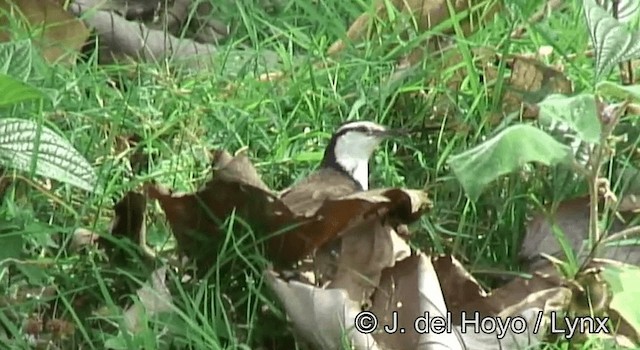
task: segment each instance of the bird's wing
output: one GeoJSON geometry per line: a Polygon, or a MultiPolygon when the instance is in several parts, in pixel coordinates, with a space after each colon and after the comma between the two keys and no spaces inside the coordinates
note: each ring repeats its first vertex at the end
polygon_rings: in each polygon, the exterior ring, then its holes
{"type": "Polygon", "coordinates": [[[322,169],[311,174],[281,194],[281,199],[290,209],[295,215],[313,215],[322,205],[325,200],[336,198],[354,193],[360,189],[357,183],[347,176],[332,169],[322,169]]]}

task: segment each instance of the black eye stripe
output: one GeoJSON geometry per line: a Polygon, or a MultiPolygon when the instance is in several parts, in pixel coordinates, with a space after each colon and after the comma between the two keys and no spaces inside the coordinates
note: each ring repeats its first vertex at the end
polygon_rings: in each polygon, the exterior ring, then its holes
{"type": "Polygon", "coordinates": [[[356,127],[348,127],[340,130],[333,136],[338,137],[352,131],[355,132],[368,133],[372,132],[372,129],[366,126],[358,126],[356,127]]]}

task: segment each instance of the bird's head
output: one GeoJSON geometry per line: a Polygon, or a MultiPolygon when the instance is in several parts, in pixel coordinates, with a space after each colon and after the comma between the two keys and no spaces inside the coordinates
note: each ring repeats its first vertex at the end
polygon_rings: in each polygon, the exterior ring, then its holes
{"type": "Polygon", "coordinates": [[[381,142],[390,137],[402,135],[406,133],[404,130],[390,129],[376,123],[368,121],[357,121],[346,123],[340,126],[333,135],[325,151],[321,167],[332,167],[345,172],[361,185],[363,190],[368,190],[368,185],[369,170],[368,166],[369,160],[375,150],[381,142]]]}

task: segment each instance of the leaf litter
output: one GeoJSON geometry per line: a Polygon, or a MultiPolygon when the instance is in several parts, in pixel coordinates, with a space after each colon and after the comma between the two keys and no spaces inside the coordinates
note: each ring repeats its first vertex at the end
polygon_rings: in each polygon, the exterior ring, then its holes
{"type": "MultiPolygon", "coordinates": [[[[176,194],[156,184],[148,184],[146,189],[150,197],[158,199],[177,239],[179,248],[191,259],[199,260],[192,250],[198,244],[186,238],[188,230],[198,231],[215,241],[224,237],[220,224],[233,213],[262,228],[280,229],[289,220],[302,224],[292,233],[284,232],[285,240],[298,240],[305,235],[311,236],[309,245],[295,243],[296,255],[277,256],[278,250],[268,250],[270,259],[277,264],[265,271],[265,278],[284,306],[288,317],[300,340],[318,349],[338,349],[344,335],[358,348],[405,349],[430,349],[437,344],[453,348],[510,348],[534,345],[545,339],[545,329],[557,314],[571,309],[576,302],[576,291],[570,287],[572,280],[564,278],[551,263],[529,277],[517,277],[501,287],[488,291],[481,287],[472,275],[452,256],[430,257],[409,247],[395,230],[399,223],[412,224],[430,205],[425,193],[400,189],[376,189],[324,200],[294,214],[274,192],[265,185],[243,150],[232,156],[224,151],[213,152],[213,176],[198,192],[190,194],[176,194]],[[399,311],[398,327],[413,330],[412,321],[429,311],[432,316],[451,316],[452,332],[435,335],[431,333],[388,334],[380,330],[381,325],[391,325],[393,311],[399,311]],[[528,331],[523,333],[516,332],[505,326],[483,334],[462,332],[462,312],[480,317],[499,317],[504,320],[517,318],[528,331]],[[351,328],[363,309],[379,316],[379,329],[366,335],[351,328]],[[346,212],[358,217],[350,222],[339,218],[338,225],[317,224],[333,216],[340,216],[346,212]],[[195,210],[201,203],[217,220],[209,219],[204,211],[195,210]],[[325,208],[340,208],[338,215],[325,208]],[[295,274],[287,273],[296,261],[295,274]]],[[[198,268],[210,267],[212,259],[198,268]]]]}

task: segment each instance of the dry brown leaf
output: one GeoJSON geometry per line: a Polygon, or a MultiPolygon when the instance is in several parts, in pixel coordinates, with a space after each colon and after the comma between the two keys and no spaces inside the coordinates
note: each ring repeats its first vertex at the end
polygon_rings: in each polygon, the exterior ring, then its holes
{"type": "Polygon", "coordinates": [[[337,350],[342,348],[342,340],[344,336],[350,340],[355,349],[370,350],[382,349],[376,345],[372,336],[355,330],[352,326],[356,317],[360,311],[360,307],[357,302],[349,299],[346,291],[339,289],[323,289],[296,281],[285,282],[272,271],[267,271],[265,275],[266,283],[273,290],[284,307],[287,315],[294,328],[296,335],[302,340],[312,345],[314,349],[337,350]]]}
{"type": "MultiPolygon", "coordinates": [[[[450,19],[450,18],[467,10],[473,9],[472,13],[461,20],[461,26],[466,35],[470,33],[474,30],[472,23],[478,24],[491,18],[501,9],[501,5],[500,1],[488,1],[478,0],[474,1],[466,0],[455,0],[450,2],[456,13],[454,14],[449,12],[449,4],[447,0],[392,0],[391,3],[397,10],[410,15],[415,21],[420,32],[428,31],[440,24],[450,19]]],[[[373,15],[369,13],[365,13],[358,17],[351,25],[346,34],[349,41],[356,42],[362,40],[376,21],[381,21],[386,22],[389,18],[388,13],[389,9],[387,3],[383,1],[377,1],[373,15]]],[[[328,50],[328,55],[333,55],[343,50],[346,44],[341,40],[337,40],[328,50]]],[[[443,31],[443,34],[453,34],[453,27],[443,31]]]]}
{"type": "Polygon", "coordinates": [[[452,314],[454,324],[460,324],[460,317],[462,310],[468,313],[475,311],[483,315],[488,315],[495,314],[497,310],[489,308],[482,301],[486,298],[487,294],[477,281],[462,265],[459,261],[452,256],[439,256],[432,258],[432,263],[439,277],[442,292],[444,296],[448,309],[452,314]],[[472,306],[468,306],[471,301],[475,301],[472,306]]]}
{"type": "Polygon", "coordinates": [[[173,193],[169,190],[158,185],[146,185],[148,196],[159,201],[178,244],[179,249],[206,270],[215,262],[215,254],[210,254],[221,237],[220,225],[235,211],[236,215],[243,218],[249,218],[254,227],[269,232],[275,232],[286,226],[292,214],[264,184],[244,152],[240,152],[234,157],[223,151],[215,151],[212,165],[214,172],[212,179],[200,190],[192,194],[173,193]]]}
{"type": "Polygon", "coordinates": [[[488,317],[507,313],[513,315],[523,312],[527,309],[537,308],[542,310],[546,309],[544,303],[536,303],[538,293],[551,290],[556,290],[551,294],[564,292],[556,289],[564,284],[564,280],[556,270],[554,266],[549,263],[540,270],[534,273],[532,278],[516,277],[506,284],[489,292],[485,291],[457,259],[451,256],[442,256],[433,259],[433,264],[439,276],[443,294],[452,317],[454,324],[460,325],[462,311],[469,315],[476,312],[483,317],[488,317]]]}
{"type": "MultiPolygon", "coordinates": [[[[543,291],[563,286],[565,284],[565,280],[551,263],[547,262],[547,264],[539,268],[539,270],[533,273],[531,278],[517,277],[504,285],[491,291],[483,301],[470,301],[465,308],[473,309],[475,307],[474,303],[480,302],[485,304],[487,308],[497,314],[531,296],[543,291]]],[[[536,304],[534,305],[530,303],[529,306],[544,309],[544,304],[536,304]]]]}
{"type": "MultiPolygon", "coordinates": [[[[368,35],[377,31],[372,28],[381,22],[385,25],[393,25],[397,23],[389,23],[389,12],[394,8],[403,14],[412,17],[398,22],[406,27],[400,33],[401,39],[408,39],[409,35],[408,30],[414,30],[413,23],[417,24],[419,34],[431,30],[451,18],[462,13],[467,13],[460,21],[460,25],[464,33],[468,35],[474,31],[479,23],[483,23],[492,19],[502,8],[502,2],[493,0],[395,0],[389,1],[375,0],[373,11],[364,13],[354,20],[346,34],[347,40],[353,44],[360,42],[368,35]],[[453,6],[455,13],[449,13],[449,3],[453,6]]],[[[399,60],[399,66],[405,65],[412,66],[421,61],[427,53],[435,52],[444,46],[442,39],[447,35],[455,34],[454,28],[451,26],[442,30],[441,35],[431,36],[426,44],[414,50],[399,60]]],[[[339,39],[331,45],[327,51],[327,55],[336,55],[346,47],[345,40],[339,39]]],[[[285,77],[285,72],[269,72],[260,76],[259,81],[275,81],[285,77]]],[[[327,66],[327,62],[316,62],[313,67],[320,69],[327,66]]],[[[402,16],[393,16],[399,18],[402,16]]]]}
{"type": "Polygon", "coordinates": [[[516,304],[510,305],[499,313],[498,316],[504,318],[522,314],[528,310],[548,310],[556,312],[567,310],[572,297],[571,289],[564,287],[553,287],[551,288],[545,289],[533,292],[516,304]]]}
{"type": "Polygon", "coordinates": [[[297,231],[281,236],[281,247],[290,247],[279,250],[288,254],[292,252],[297,255],[296,260],[332,239],[338,236],[350,228],[358,226],[365,218],[375,215],[380,221],[384,217],[394,218],[404,223],[409,223],[417,220],[425,209],[429,208],[431,204],[427,198],[426,193],[420,191],[396,189],[382,189],[356,193],[339,198],[325,200],[317,211],[311,215],[307,214],[297,219],[304,223],[297,231]],[[311,238],[311,243],[305,242],[311,238]],[[297,241],[293,240],[297,236],[297,241]]]}
{"type": "MultiPolygon", "coordinates": [[[[123,197],[114,207],[115,214],[111,224],[110,232],[114,239],[126,239],[137,245],[145,256],[151,258],[155,258],[155,253],[146,245],[146,226],[145,224],[146,198],[143,194],[130,191],[126,193],[123,197]]],[[[104,247],[110,260],[117,263],[125,259],[129,255],[120,245],[105,237],[99,237],[98,242],[99,246],[104,247]]]]}
{"type": "Polygon", "coordinates": [[[285,282],[270,271],[267,272],[267,284],[273,289],[285,308],[287,315],[300,339],[310,344],[313,349],[342,349],[341,343],[345,330],[347,339],[351,341],[354,349],[435,349],[433,344],[439,344],[448,349],[463,349],[455,333],[432,334],[419,334],[413,331],[413,320],[409,320],[413,313],[422,316],[422,310],[438,314],[447,312],[439,290],[438,281],[428,259],[423,255],[415,255],[398,262],[392,269],[385,269],[381,283],[381,288],[374,297],[373,307],[369,312],[377,316],[378,325],[376,331],[368,335],[357,330],[353,327],[357,319],[366,322],[358,303],[348,297],[348,293],[342,289],[324,289],[295,281],[285,282]],[[398,332],[391,339],[382,331],[382,327],[394,323],[384,323],[390,320],[391,311],[397,310],[395,305],[389,298],[402,303],[398,325],[398,332]],[[400,327],[405,328],[406,334],[399,331],[400,327]],[[392,304],[391,310],[386,308],[392,304]]]}
{"type": "MultiPolygon", "coordinates": [[[[407,243],[398,236],[394,229],[380,222],[379,218],[375,216],[367,219],[361,224],[343,232],[339,240],[339,250],[336,254],[337,258],[331,263],[335,265],[335,273],[324,277],[332,280],[326,288],[338,288],[346,290],[350,299],[361,303],[368,302],[373,291],[380,281],[381,272],[386,268],[394,266],[395,262],[404,259],[412,253],[407,243]]],[[[327,267],[317,267],[318,263],[323,263],[316,260],[316,269],[327,269],[327,267]]]]}
{"type": "MultiPolygon", "coordinates": [[[[558,258],[563,258],[564,254],[553,233],[552,226],[554,222],[570,244],[574,252],[580,252],[579,257],[581,261],[585,259],[589,252],[583,249],[583,242],[588,239],[589,225],[589,197],[579,197],[561,202],[555,211],[549,214],[538,212],[528,224],[526,233],[521,246],[520,256],[530,271],[536,270],[538,266],[546,264],[539,254],[546,254],[558,258]]],[[[601,247],[596,257],[608,258],[632,264],[640,264],[640,247],[632,245],[617,244],[612,241],[601,247]]],[[[611,227],[611,232],[618,232],[627,225],[616,217],[611,227]]],[[[640,237],[629,237],[635,238],[640,242],[640,237]]]]}
{"type": "Polygon", "coordinates": [[[42,52],[45,59],[52,63],[73,63],[91,33],[82,21],[72,15],[63,8],[64,1],[52,0],[0,0],[0,41],[11,41],[11,32],[8,25],[16,19],[28,26],[30,33],[37,33],[37,37],[33,37],[33,42],[42,52]],[[5,11],[11,15],[11,20],[1,14],[5,11]]]}
{"type": "Polygon", "coordinates": [[[87,229],[82,228],[78,228],[74,231],[70,245],[70,249],[77,252],[84,247],[89,246],[95,245],[99,240],[99,236],[95,233],[87,229]]]}
{"type": "MultiPolygon", "coordinates": [[[[546,96],[557,93],[560,94],[571,94],[573,91],[572,83],[564,73],[543,63],[534,57],[514,56],[511,68],[511,74],[507,84],[505,85],[506,89],[503,99],[503,113],[508,114],[515,112],[523,108],[523,103],[534,104],[543,100],[546,96]]],[[[534,115],[528,117],[538,117],[534,115]]]]}
{"type": "Polygon", "coordinates": [[[524,319],[528,330],[520,335],[507,330],[499,340],[498,332],[476,333],[468,329],[463,333],[460,326],[454,326],[446,321],[447,309],[440,288],[439,278],[436,273],[430,259],[420,252],[397,262],[393,267],[383,270],[379,286],[373,296],[372,307],[363,313],[359,312],[358,303],[348,297],[348,293],[342,289],[325,289],[294,281],[286,282],[279,278],[272,271],[267,271],[267,283],[275,292],[285,309],[286,313],[298,335],[314,349],[338,349],[345,330],[347,338],[354,343],[353,349],[421,350],[444,349],[515,349],[534,345],[540,342],[541,335],[532,333],[533,323],[536,319],[536,310],[529,310],[517,315],[524,319]],[[423,330],[425,325],[434,326],[434,318],[442,317],[445,332],[438,332],[433,329],[428,332],[415,332],[416,320],[420,317],[426,317],[428,312],[429,322],[417,322],[418,327],[423,330]],[[357,332],[352,325],[358,324],[366,327],[370,321],[377,325],[369,329],[371,333],[357,332]]]}
{"type": "MultiPolygon", "coordinates": [[[[222,166],[216,163],[213,178],[200,190],[193,194],[174,194],[158,185],[147,185],[147,191],[151,198],[159,200],[180,247],[188,256],[197,260],[205,257],[213,258],[210,249],[211,245],[203,242],[220,239],[221,235],[219,225],[234,212],[264,235],[279,232],[284,232],[268,239],[267,245],[269,257],[277,262],[293,263],[311,253],[346,230],[359,224],[365,219],[373,215],[402,223],[415,221],[431,205],[425,193],[420,191],[397,189],[386,189],[364,192],[322,201],[315,211],[304,211],[303,215],[294,213],[287,205],[266,187],[244,153],[240,153],[231,159],[223,153],[218,153],[215,160],[222,162],[222,166]]],[[[203,261],[203,265],[210,265],[213,261],[203,261]]]]}
{"type": "MultiPolygon", "coordinates": [[[[223,150],[217,150],[213,152],[213,166],[216,173],[216,179],[221,181],[230,182],[238,182],[242,184],[252,186],[269,193],[271,191],[263,181],[248,157],[246,150],[239,150],[234,156],[223,150]]],[[[212,187],[215,183],[211,183],[212,187]]]]}
{"type": "Polygon", "coordinates": [[[464,347],[457,335],[452,329],[441,334],[431,332],[420,334],[414,331],[414,321],[419,317],[424,317],[426,312],[433,317],[447,315],[447,308],[441,291],[439,279],[429,258],[422,253],[418,253],[398,262],[394,266],[383,271],[380,284],[373,297],[371,312],[377,316],[380,325],[392,325],[396,323],[399,329],[404,329],[405,333],[400,331],[392,334],[380,331],[374,334],[374,339],[386,348],[391,349],[437,349],[441,347],[448,349],[463,349],[464,347]],[[397,315],[397,322],[392,318],[397,315]]]}
{"type": "Polygon", "coordinates": [[[124,312],[124,319],[127,329],[131,332],[139,331],[141,323],[160,313],[172,311],[172,297],[166,285],[166,277],[167,267],[164,266],[152,272],[150,279],[150,283],[146,284],[137,291],[138,300],[124,312]]]}

